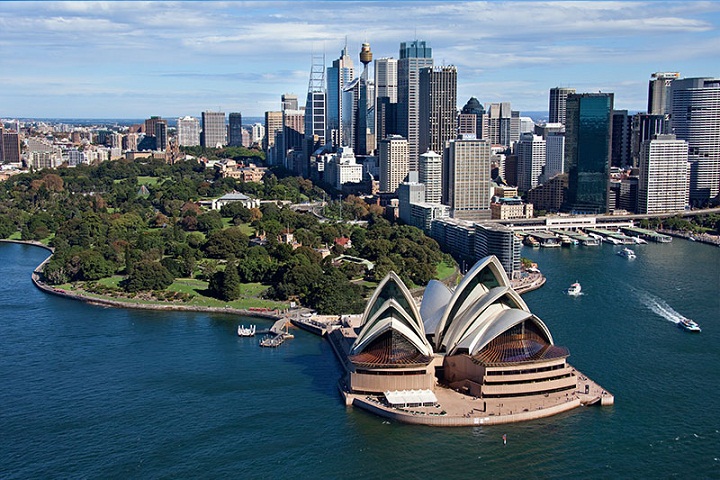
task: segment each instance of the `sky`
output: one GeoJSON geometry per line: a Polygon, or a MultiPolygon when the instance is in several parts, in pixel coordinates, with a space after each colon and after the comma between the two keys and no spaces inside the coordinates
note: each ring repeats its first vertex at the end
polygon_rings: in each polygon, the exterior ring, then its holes
{"type": "Polygon", "coordinates": [[[682,77],[720,76],[720,1],[568,2],[341,1],[323,2],[294,1],[230,2],[0,2],[0,118],[131,118],[197,116],[203,111],[241,112],[244,117],[259,117],[269,110],[279,110],[282,93],[296,93],[304,105],[313,54],[324,54],[327,67],[338,57],[346,41],[357,70],[361,43],[369,42],[375,58],[398,57],[399,44],[417,39],[430,43],[436,65],[455,65],[458,70],[458,108],[474,95],[482,103],[511,102],[514,111],[547,111],[549,89],[558,86],[575,88],[577,92],[614,92],[616,109],[646,111],[648,82],[653,72],[680,72],[682,77]]]}

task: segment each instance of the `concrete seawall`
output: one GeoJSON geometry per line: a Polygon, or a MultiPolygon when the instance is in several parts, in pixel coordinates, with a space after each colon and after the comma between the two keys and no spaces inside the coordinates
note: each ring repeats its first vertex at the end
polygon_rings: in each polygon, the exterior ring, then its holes
{"type": "Polygon", "coordinates": [[[71,292],[48,285],[41,281],[40,276],[45,265],[51,260],[54,249],[39,242],[33,241],[14,240],[0,239],[1,243],[15,243],[40,247],[50,251],[51,255],[35,268],[31,276],[33,284],[39,289],[47,293],[75,300],[94,305],[111,307],[161,311],[181,311],[215,313],[232,314],[274,320],[282,319],[282,315],[273,311],[259,311],[244,309],[217,307],[209,307],[171,304],[149,304],[125,302],[108,299],[91,297],[71,292]]]}

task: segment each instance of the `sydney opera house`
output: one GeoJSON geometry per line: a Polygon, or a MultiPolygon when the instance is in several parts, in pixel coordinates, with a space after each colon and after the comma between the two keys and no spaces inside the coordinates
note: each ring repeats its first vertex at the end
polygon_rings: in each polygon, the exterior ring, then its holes
{"type": "Polygon", "coordinates": [[[490,256],[479,261],[453,290],[438,281],[429,282],[419,306],[398,276],[391,272],[378,286],[368,303],[360,322],[330,333],[331,343],[343,361],[346,373],[341,386],[346,402],[404,422],[444,426],[503,423],[534,419],[562,412],[584,404],[613,404],[613,396],[566,363],[569,349],[555,345],[552,335],[541,319],[531,313],[524,301],[511,287],[505,271],[496,257],[490,256]]]}

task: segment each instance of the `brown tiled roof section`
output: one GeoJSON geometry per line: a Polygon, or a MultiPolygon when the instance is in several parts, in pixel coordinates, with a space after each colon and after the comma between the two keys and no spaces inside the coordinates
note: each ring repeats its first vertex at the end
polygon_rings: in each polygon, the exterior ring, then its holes
{"type": "Polygon", "coordinates": [[[476,355],[472,359],[477,363],[491,365],[512,364],[569,357],[569,351],[564,347],[551,345],[540,336],[533,332],[529,332],[522,334],[509,334],[507,332],[494,339],[476,355]]]}
{"type": "Polygon", "coordinates": [[[403,368],[411,366],[425,366],[431,361],[431,357],[425,356],[409,341],[402,335],[392,330],[382,334],[360,353],[355,355],[352,355],[348,358],[357,366],[368,367],[403,368]]]}

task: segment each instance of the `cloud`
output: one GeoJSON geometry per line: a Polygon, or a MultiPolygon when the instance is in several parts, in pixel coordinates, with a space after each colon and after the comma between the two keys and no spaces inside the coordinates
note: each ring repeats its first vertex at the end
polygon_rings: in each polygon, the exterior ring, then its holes
{"type": "MultiPolygon", "coordinates": [[[[307,87],[312,52],[326,52],[326,65],[336,58],[346,42],[357,67],[361,42],[369,40],[375,57],[397,56],[400,42],[421,38],[431,43],[436,63],[458,65],[458,94],[510,100],[520,105],[546,105],[546,89],[558,84],[601,85],[622,90],[632,104],[640,104],[646,93],[646,82],[651,71],[668,70],[706,76],[708,66],[720,63],[720,38],[717,33],[720,2],[551,2],[357,1],[329,2],[10,2],[0,2],[0,103],[6,111],[30,108],[27,98],[37,98],[39,111],[54,93],[43,89],[45,84],[71,95],[107,95],[108,99],[128,97],[113,108],[129,108],[135,97],[182,112],[206,101],[210,105],[224,104],[224,99],[246,101],[254,108],[274,104],[283,92],[303,93],[307,87]],[[631,85],[618,83],[632,77],[631,85]],[[27,81],[12,80],[18,74],[27,81]]],[[[92,108],[76,103],[71,108],[92,108]]]]}

